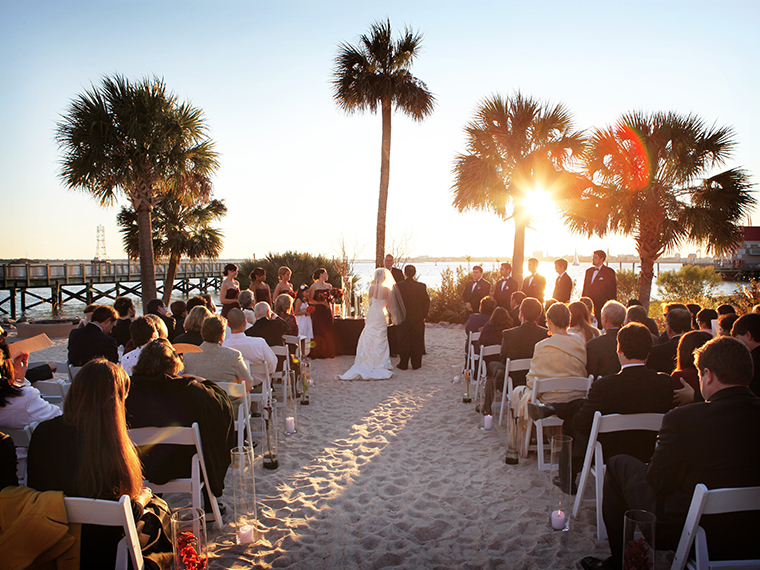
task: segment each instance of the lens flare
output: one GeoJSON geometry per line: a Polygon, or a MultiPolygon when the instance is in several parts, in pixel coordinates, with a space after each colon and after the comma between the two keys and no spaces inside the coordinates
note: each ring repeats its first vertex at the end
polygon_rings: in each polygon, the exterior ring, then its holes
{"type": "Polygon", "coordinates": [[[624,123],[618,123],[616,130],[616,136],[620,146],[621,169],[620,173],[629,187],[635,190],[641,190],[650,184],[652,177],[651,159],[643,136],[632,127],[624,123]]]}

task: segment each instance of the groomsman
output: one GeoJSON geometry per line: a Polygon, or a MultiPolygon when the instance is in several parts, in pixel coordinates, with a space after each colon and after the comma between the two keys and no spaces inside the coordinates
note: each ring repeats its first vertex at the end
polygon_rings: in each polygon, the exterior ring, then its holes
{"type": "Polygon", "coordinates": [[[538,299],[543,305],[546,283],[546,279],[537,273],[539,262],[536,258],[530,258],[528,261],[528,267],[530,275],[525,278],[523,282],[522,291],[525,293],[526,297],[532,297],[538,299]]]}
{"type": "Polygon", "coordinates": [[[481,266],[477,265],[472,268],[473,279],[466,283],[463,293],[463,298],[468,315],[479,311],[480,301],[490,293],[491,286],[490,282],[482,278],[483,270],[481,266]]]}
{"type": "Polygon", "coordinates": [[[425,348],[424,341],[425,319],[429,310],[430,301],[425,284],[415,281],[416,267],[410,264],[404,267],[405,280],[397,284],[404,304],[406,315],[404,322],[399,326],[399,342],[398,351],[400,358],[397,367],[403,370],[407,370],[411,358],[412,369],[420,369],[425,348]]]}
{"type": "Polygon", "coordinates": [[[517,282],[512,276],[511,278],[512,267],[510,263],[501,263],[500,272],[502,278],[497,281],[494,288],[493,297],[497,300],[497,305],[504,308],[508,311],[511,311],[511,299],[512,293],[519,290],[517,282]]]}
{"type": "Polygon", "coordinates": [[[594,305],[597,322],[601,324],[601,311],[605,303],[610,300],[616,300],[617,295],[616,276],[615,271],[608,266],[605,266],[606,256],[605,252],[601,250],[597,250],[593,254],[592,262],[593,266],[586,271],[585,276],[582,296],[591,298],[594,305]]]}
{"type": "Polygon", "coordinates": [[[556,274],[557,272],[558,276],[556,280],[553,294],[553,298],[563,303],[568,303],[570,300],[573,287],[573,282],[569,275],[566,273],[568,265],[567,261],[561,258],[554,261],[556,274]]]}

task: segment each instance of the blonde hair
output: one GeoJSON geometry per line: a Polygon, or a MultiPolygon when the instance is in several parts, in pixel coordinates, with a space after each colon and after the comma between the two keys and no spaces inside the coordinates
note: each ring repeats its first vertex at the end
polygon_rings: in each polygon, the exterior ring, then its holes
{"type": "Polygon", "coordinates": [[[276,298],[274,304],[274,310],[276,314],[285,313],[289,313],[290,310],[293,304],[293,298],[288,294],[283,293],[276,298]]]}
{"type": "Polygon", "coordinates": [[[278,270],[278,277],[282,277],[283,276],[287,273],[291,273],[292,275],[292,271],[286,266],[281,266],[278,270]]]}
{"type": "Polygon", "coordinates": [[[202,325],[204,320],[213,314],[204,306],[199,305],[192,308],[185,320],[183,324],[183,327],[186,332],[191,332],[200,333],[202,325]]]}

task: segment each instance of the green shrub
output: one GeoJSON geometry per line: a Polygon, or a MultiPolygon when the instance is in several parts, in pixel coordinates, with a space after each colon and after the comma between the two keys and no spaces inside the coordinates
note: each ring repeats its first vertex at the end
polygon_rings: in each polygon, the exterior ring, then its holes
{"type": "Polygon", "coordinates": [[[280,267],[285,266],[289,267],[292,273],[291,282],[296,290],[302,283],[310,286],[313,282],[312,275],[315,270],[323,266],[328,272],[329,276],[328,281],[335,287],[341,287],[341,261],[334,258],[330,259],[321,255],[314,256],[310,254],[289,251],[282,254],[268,253],[265,258],[258,260],[245,260],[240,264],[238,278],[242,289],[246,289],[250,282],[249,276],[254,267],[262,267],[266,272],[266,282],[273,291],[278,281],[278,271],[280,267]]]}
{"type": "Polygon", "coordinates": [[[617,294],[617,300],[625,305],[631,299],[638,299],[639,295],[639,275],[631,269],[621,269],[616,272],[617,294]]]}
{"type": "Polygon", "coordinates": [[[675,271],[669,271],[661,272],[657,277],[656,282],[663,300],[667,302],[697,303],[703,306],[710,303],[717,287],[721,281],[721,276],[710,267],[704,268],[692,265],[686,265],[675,271]]]}
{"type": "Polygon", "coordinates": [[[760,304],[760,279],[749,279],[748,283],[739,285],[730,299],[725,301],[725,302],[738,305],[741,313],[751,312],[753,307],[758,304],[760,304]]]}

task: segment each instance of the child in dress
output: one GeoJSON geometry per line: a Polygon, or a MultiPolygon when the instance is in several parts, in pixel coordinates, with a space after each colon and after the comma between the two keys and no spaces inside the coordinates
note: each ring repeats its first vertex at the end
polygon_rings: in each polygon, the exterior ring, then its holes
{"type": "Polygon", "coordinates": [[[308,299],[308,288],[306,285],[302,285],[297,292],[294,308],[294,312],[298,325],[299,335],[304,336],[309,340],[313,340],[313,331],[311,315],[308,311],[309,306],[308,299]]]}

